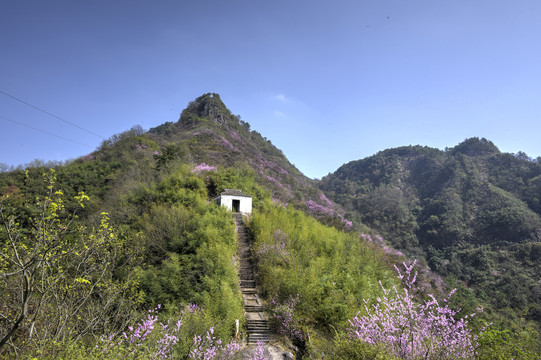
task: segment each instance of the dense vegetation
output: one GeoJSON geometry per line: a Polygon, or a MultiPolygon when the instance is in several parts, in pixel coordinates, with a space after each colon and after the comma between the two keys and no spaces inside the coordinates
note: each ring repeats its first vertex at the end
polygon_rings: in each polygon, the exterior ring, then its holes
{"type": "Polygon", "coordinates": [[[334,228],[324,226],[302,212],[282,205],[273,204],[267,200],[254,215],[250,226],[255,236],[255,250],[257,255],[259,280],[266,297],[280,315],[281,322],[276,325],[281,332],[288,335],[295,345],[315,357],[323,352],[329,353],[328,344],[317,343],[332,336],[336,330],[345,331],[349,321],[363,306],[362,298],[375,299],[382,293],[377,280],[382,279],[388,285],[392,285],[393,281],[389,267],[385,265],[383,253],[370,246],[368,242],[360,240],[358,235],[340,232],[334,228]],[[286,321],[284,312],[289,312],[294,320],[286,321]],[[312,344],[307,343],[311,334],[312,344]]]}
{"type": "Polygon", "coordinates": [[[378,231],[397,248],[412,256],[423,258],[431,268],[452,283],[461,282],[474,291],[468,295],[470,304],[477,302],[484,305],[492,318],[504,328],[512,323],[520,327],[530,320],[541,325],[541,256],[541,209],[539,205],[540,195],[541,163],[522,154],[516,155],[501,153],[491,142],[484,139],[473,138],[445,151],[417,146],[386,150],[368,158],[348,163],[322,180],[321,185],[330,198],[341,204],[353,217],[378,231]]]}
{"type": "MultiPolygon", "coordinates": [[[[417,147],[392,150],[360,162],[370,175],[358,180],[357,167],[349,165],[321,182],[330,198],[321,193],[315,181],[305,178],[272,144],[226,108],[217,94],[205,94],[189,104],[177,123],[167,123],[146,132],[137,126],[102,143],[94,153],[63,164],[32,163],[30,167],[0,173],[0,252],[0,356],[28,358],[154,358],[170,356],[183,359],[226,358],[239,348],[233,340],[235,319],[243,318],[236,259],[237,245],[233,219],[228,212],[211,201],[225,188],[236,188],[252,195],[255,210],[249,222],[257,258],[257,279],[281,342],[302,357],[348,359],[396,358],[385,343],[361,341],[350,333],[356,317],[369,314],[368,306],[376,305],[392,285],[402,289],[391,265],[406,260],[403,254],[386,246],[376,233],[384,234],[390,242],[444,275],[450,284],[486,284],[472,292],[462,285],[456,293],[453,305],[465,308],[456,317],[475,311],[478,304],[500,299],[468,325],[478,335],[486,319],[497,323],[479,338],[478,357],[534,358],[536,327],[529,327],[528,319],[536,320],[539,240],[531,237],[539,227],[539,164],[498,152],[490,143],[471,141],[446,152],[417,147]],[[519,283],[519,291],[509,289],[519,283]],[[519,314],[526,316],[521,324],[519,314]]],[[[422,265],[420,279],[425,289],[417,291],[411,310],[430,299],[427,292],[432,285],[438,295],[451,290],[422,265]]]]}

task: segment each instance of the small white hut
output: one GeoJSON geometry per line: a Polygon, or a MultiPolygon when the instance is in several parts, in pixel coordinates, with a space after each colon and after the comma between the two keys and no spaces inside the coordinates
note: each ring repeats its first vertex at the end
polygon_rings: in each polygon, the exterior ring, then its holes
{"type": "Polygon", "coordinates": [[[252,210],[252,198],[250,195],[246,194],[239,190],[233,189],[225,189],[220,195],[213,200],[218,204],[225,207],[234,212],[239,212],[245,214],[251,214],[252,210]]]}

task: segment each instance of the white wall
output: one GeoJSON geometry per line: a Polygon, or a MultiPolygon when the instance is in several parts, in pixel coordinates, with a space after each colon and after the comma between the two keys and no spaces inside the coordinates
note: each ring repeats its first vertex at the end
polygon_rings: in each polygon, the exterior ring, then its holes
{"type": "Polygon", "coordinates": [[[248,197],[244,197],[229,195],[221,195],[221,198],[220,205],[227,207],[230,211],[234,208],[232,206],[233,200],[239,200],[240,202],[240,212],[244,213],[251,214],[252,210],[252,198],[248,197]]]}

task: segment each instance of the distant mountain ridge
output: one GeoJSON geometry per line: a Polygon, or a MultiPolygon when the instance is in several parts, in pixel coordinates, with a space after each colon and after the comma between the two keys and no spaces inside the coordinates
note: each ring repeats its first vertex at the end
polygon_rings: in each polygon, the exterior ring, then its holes
{"type": "Polygon", "coordinates": [[[511,307],[523,310],[537,320],[541,319],[541,162],[527,158],[524,154],[515,155],[503,153],[491,142],[485,139],[471,138],[446,151],[420,146],[410,146],[384,150],[373,156],[348,163],[321,180],[320,186],[331,199],[343,206],[350,215],[381,233],[396,247],[412,255],[425,257],[431,268],[443,275],[453,275],[475,288],[479,297],[486,297],[498,307],[511,307]],[[515,292],[509,289],[516,286],[515,292]]]}

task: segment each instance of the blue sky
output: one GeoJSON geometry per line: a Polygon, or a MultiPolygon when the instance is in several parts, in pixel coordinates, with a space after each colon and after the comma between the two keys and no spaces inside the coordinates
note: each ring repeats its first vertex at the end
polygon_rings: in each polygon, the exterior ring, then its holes
{"type": "Polygon", "coordinates": [[[347,162],[369,156],[386,148],[418,144],[444,149],[476,135],[493,141],[503,152],[525,152],[532,157],[541,156],[541,2],[537,0],[498,1],[492,0],[418,1],[414,0],[300,1],[213,0],[201,1],[88,1],[3,1],[0,6],[0,90],[101,136],[97,136],[56,119],[0,93],[0,163],[11,165],[28,163],[34,159],[65,160],[91,153],[103,140],[137,125],[147,129],[168,121],[176,121],[188,102],[206,92],[218,92],[229,109],[274,143],[307,176],[320,178],[347,162]]]}

